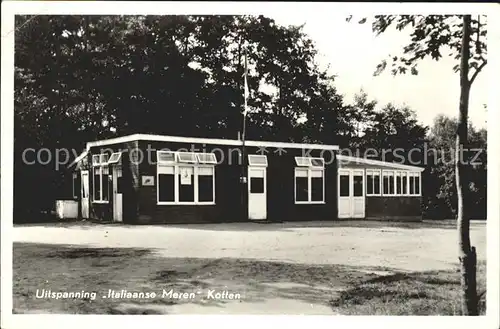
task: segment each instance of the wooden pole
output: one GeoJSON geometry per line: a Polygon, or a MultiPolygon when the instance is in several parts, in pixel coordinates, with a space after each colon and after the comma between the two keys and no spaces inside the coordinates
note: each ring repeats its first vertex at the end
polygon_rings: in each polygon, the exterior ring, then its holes
{"type": "Polygon", "coordinates": [[[248,218],[248,213],[247,209],[248,205],[248,189],[247,174],[246,147],[245,143],[246,137],[246,127],[247,105],[247,54],[245,49],[244,54],[244,98],[243,121],[242,133],[241,137],[242,145],[241,155],[242,153],[241,164],[241,175],[240,179],[241,189],[241,198],[242,220],[246,221],[248,218]]]}

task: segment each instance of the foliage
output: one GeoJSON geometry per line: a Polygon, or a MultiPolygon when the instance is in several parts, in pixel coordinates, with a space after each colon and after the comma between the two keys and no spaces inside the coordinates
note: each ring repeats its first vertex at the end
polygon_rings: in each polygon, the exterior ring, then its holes
{"type": "MultiPolygon", "coordinates": [[[[379,75],[390,65],[392,75],[409,73],[418,75],[418,65],[422,59],[429,58],[439,60],[444,55],[450,56],[455,60],[454,71],[458,72],[460,68],[459,63],[461,56],[463,20],[461,15],[377,15],[372,22],[372,31],[378,35],[387,31],[391,27],[409,35],[409,41],[403,49],[402,54],[390,55],[377,66],[374,75],[379,75]]],[[[437,117],[431,130],[429,144],[430,148],[440,151],[438,156],[426,155],[428,169],[425,174],[424,194],[426,198],[424,207],[426,216],[436,218],[456,216],[457,206],[456,179],[452,160],[454,159],[456,133],[459,128],[459,121],[443,117],[437,117]]],[[[486,132],[482,130],[477,131],[465,122],[464,127],[469,126],[469,138],[465,150],[481,149],[479,159],[475,160],[481,164],[468,167],[467,177],[470,181],[467,205],[468,209],[474,209],[474,213],[468,214],[476,218],[486,218],[486,132]]],[[[467,83],[464,87],[467,95],[470,91],[470,87],[487,63],[486,29],[487,19],[485,15],[472,16],[471,23],[471,35],[469,47],[470,51],[468,60],[469,74],[467,83]]],[[[475,151],[465,151],[469,157],[474,156],[475,151]]],[[[360,19],[359,24],[367,23],[367,19],[360,19]]]]}
{"type": "MultiPolygon", "coordinates": [[[[411,40],[403,49],[403,55],[390,55],[389,60],[385,60],[377,66],[375,74],[379,74],[391,63],[391,73],[395,75],[409,72],[414,75],[418,74],[418,64],[421,60],[429,57],[437,61],[443,56],[443,52],[447,51],[447,55],[453,57],[457,64],[452,69],[458,73],[463,23],[460,15],[376,15],[372,25],[373,31],[378,35],[385,32],[391,25],[400,31],[409,30],[411,40]]],[[[471,37],[469,65],[471,73],[470,79],[471,83],[486,64],[487,48],[486,43],[487,31],[486,27],[487,15],[479,15],[471,20],[471,37]]]]}
{"type": "MultiPolygon", "coordinates": [[[[456,130],[454,167],[455,173],[457,212],[458,253],[461,273],[461,306],[463,315],[478,315],[478,306],[476,280],[476,252],[470,241],[470,218],[473,211],[468,207],[471,200],[470,185],[470,175],[473,168],[472,164],[459,159],[467,148],[468,144],[468,118],[470,91],[471,86],[479,73],[486,64],[486,31],[481,24],[481,16],[477,15],[477,20],[473,21],[470,14],[461,16],[445,15],[413,16],[409,15],[395,16],[377,16],[372,26],[375,32],[382,33],[395,22],[396,29],[401,30],[411,24],[411,43],[404,48],[404,54],[402,58],[394,57],[392,74],[405,73],[407,66],[411,68],[411,74],[418,74],[416,64],[421,60],[429,56],[438,61],[441,56],[441,48],[447,47],[451,50],[449,54],[460,63],[454,66],[455,72],[460,71],[460,84],[459,113],[456,130]]],[[[385,69],[386,62],[383,62],[374,74],[378,74],[385,69]]]]}
{"type": "MultiPolygon", "coordinates": [[[[63,148],[70,150],[72,158],[80,152],[87,141],[124,135],[136,132],[201,137],[235,138],[242,128],[243,82],[243,53],[248,52],[250,94],[247,127],[247,138],[282,141],[297,141],[336,144],[342,149],[359,150],[376,149],[379,155],[386,149],[400,149],[399,155],[409,164],[409,150],[423,148],[428,128],[421,125],[410,108],[378,104],[362,90],[351,103],[336,91],[334,77],[319,68],[315,60],[317,52],[314,43],[299,26],[281,26],[269,18],[261,16],[25,16],[16,16],[15,47],[15,207],[17,212],[27,210],[26,199],[34,211],[51,210],[55,197],[68,197],[67,171],[55,169],[54,159],[46,165],[26,165],[21,159],[26,148],[53,150],[63,148]]],[[[444,202],[440,211],[445,214],[453,204],[444,202]]],[[[414,155],[411,162],[416,165],[421,159],[414,155]]],[[[475,188],[482,190],[479,177],[475,188]]],[[[438,193],[449,195],[451,188],[438,193]]]]}
{"type": "Polygon", "coordinates": [[[347,122],[337,123],[346,107],[333,85],[333,78],[320,70],[315,62],[316,49],[312,40],[304,34],[301,26],[280,26],[271,19],[261,16],[16,16],[15,47],[15,79],[16,209],[24,209],[27,194],[30,200],[41,194],[47,196],[44,207],[50,209],[57,191],[61,191],[64,172],[54,172],[54,161],[45,166],[27,165],[21,159],[27,147],[50,149],[63,148],[79,152],[87,141],[140,132],[186,136],[235,138],[242,128],[243,78],[243,53],[248,52],[250,94],[247,134],[248,138],[288,141],[313,140],[322,143],[335,141],[336,132],[350,129],[347,122]],[[33,175],[46,179],[36,189],[31,188],[33,175]]]}
{"type": "MultiPolygon", "coordinates": [[[[436,117],[430,131],[427,153],[427,173],[425,179],[426,183],[425,190],[427,195],[424,206],[427,218],[451,218],[456,217],[457,207],[457,198],[454,167],[455,147],[455,133],[459,122],[455,119],[441,115],[436,117]]],[[[469,124],[469,151],[463,154],[464,161],[473,163],[468,172],[470,197],[467,203],[469,208],[474,210],[471,216],[475,219],[486,219],[487,163],[487,135],[485,129],[477,129],[469,124]]]]}

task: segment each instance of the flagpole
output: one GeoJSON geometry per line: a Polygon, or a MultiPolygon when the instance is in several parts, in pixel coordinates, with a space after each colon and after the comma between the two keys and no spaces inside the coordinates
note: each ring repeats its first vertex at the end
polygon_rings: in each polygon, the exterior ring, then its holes
{"type": "Polygon", "coordinates": [[[247,76],[248,69],[247,56],[246,50],[245,49],[244,56],[245,56],[244,61],[244,105],[243,120],[242,139],[242,143],[243,151],[245,148],[246,126],[246,120],[247,112],[248,108],[247,99],[249,95],[247,76]]]}
{"type": "Polygon", "coordinates": [[[242,139],[242,150],[241,173],[241,187],[242,191],[241,195],[242,209],[242,216],[244,221],[248,220],[248,207],[247,197],[249,192],[248,187],[249,182],[247,181],[246,168],[247,161],[245,139],[246,141],[246,126],[247,106],[248,106],[247,102],[248,94],[249,94],[248,90],[247,73],[248,69],[247,62],[247,54],[245,49],[244,54],[244,105],[243,116],[242,139]]]}

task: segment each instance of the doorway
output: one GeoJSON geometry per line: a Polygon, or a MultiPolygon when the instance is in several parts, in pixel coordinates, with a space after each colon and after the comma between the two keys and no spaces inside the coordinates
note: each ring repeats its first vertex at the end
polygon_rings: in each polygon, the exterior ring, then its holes
{"type": "Polygon", "coordinates": [[[250,220],[265,220],[267,217],[267,186],[266,167],[248,167],[248,215],[250,220]]]}
{"type": "Polygon", "coordinates": [[[89,171],[87,170],[82,170],[81,173],[81,217],[85,219],[89,218],[89,171]]]}
{"type": "Polygon", "coordinates": [[[365,183],[364,176],[364,169],[339,169],[338,174],[338,218],[365,218],[365,194],[364,187],[365,183]]]}
{"type": "Polygon", "coordinates": [[[122,170],[121,166],[113,166],[113,170],[112,174],[113,180],[112,179],[113,202],[113,221],[118,222],[123,222],[123,207],[122,184],[122,170]]]}

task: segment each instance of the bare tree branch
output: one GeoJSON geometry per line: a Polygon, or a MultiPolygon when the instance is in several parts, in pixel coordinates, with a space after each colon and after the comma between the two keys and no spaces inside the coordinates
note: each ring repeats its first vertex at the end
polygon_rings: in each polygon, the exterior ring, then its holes
{"type": "Polygon", "coordinates": [[[470,81],[469,83],[470,87],[474,81],[479,73],[484,67],[485,65],[486,67],[487,61],[488,60],[484,60],[484,61],[477,69],[472,76],[470,81]]]}

